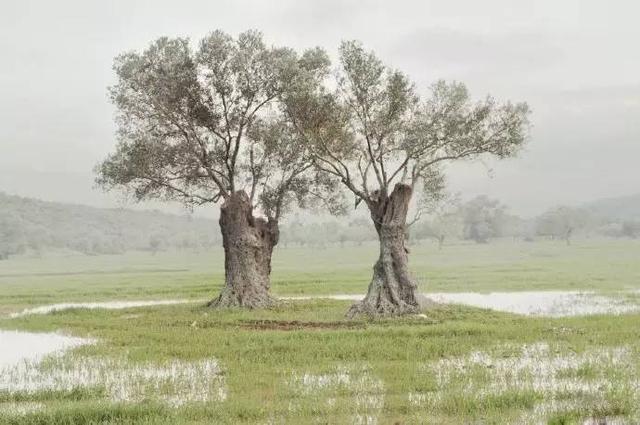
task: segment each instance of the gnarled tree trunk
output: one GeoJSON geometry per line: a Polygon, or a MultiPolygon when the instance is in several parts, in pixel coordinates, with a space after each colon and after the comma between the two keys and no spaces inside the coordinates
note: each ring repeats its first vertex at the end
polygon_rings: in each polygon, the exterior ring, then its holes
{"type": "Polygon", "coordinates": [[[273,249],[279,239],[279,230],[277,221],[254,217],[251,203],[245,191],[239,191],[232,194],[221,207],[219,223],[222,232],[225,255],[225,285],[218,297],[209,303],[209,306],[222,308],[229,307],[262,308],[272,306],[276,300],[269,295],[270,283],[271,261],[273,249]]]}
{"type": "Polygon", "coordinates": [[[379,237],[380,247],[379,257],[373,269],[373,276],[366,297],[360,302],[352,306],[346,316],[350,317],[361,315],[378,316],[416,313],[419,309],[416,293],[417,285],[409,273],[408,264],[408,250],[405,246],[405,236],[407,212],[412,193],[411,187],[403,184],[397,184],[390,196],[379,195],[379,199],[369,203],[369,207],[374,224],[379,237]]]}

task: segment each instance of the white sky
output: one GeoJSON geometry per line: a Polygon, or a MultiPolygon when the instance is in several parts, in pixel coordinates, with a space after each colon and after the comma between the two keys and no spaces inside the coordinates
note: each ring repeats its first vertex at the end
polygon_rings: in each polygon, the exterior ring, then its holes
{"type": "Polygon", "coordinates": [[[482,192],[501,199],[516,213],[530,216],[558,203],[574,203],[640,192],[640,24],[640,2],[631,1],[486,1],[295,1],[54,1],[5,1],[0,10],[0,191],[51,200],[108,206],[117,204],[117,197],[93,189],[92,167],[114,147],[113,109],[107,100],[106,87],[113,82],[112,59],[125,50],[142,49],[156,36],[188,36],[195,40],[217,28],[234,34],[253,27],[262,31],[269,42],[303,48],[319,45],[334,53],[341,40],[356,38],[377,52],[389,65],[407,72],[423,91],[437,78],[464,81],[477,98],[490,93],[499,99],[528,100],[533,110],[531,143],[518,159],[484,165],[472,164],[451,167],[449,177],[451,191],[461,191],[466,199],[482,192]]]}

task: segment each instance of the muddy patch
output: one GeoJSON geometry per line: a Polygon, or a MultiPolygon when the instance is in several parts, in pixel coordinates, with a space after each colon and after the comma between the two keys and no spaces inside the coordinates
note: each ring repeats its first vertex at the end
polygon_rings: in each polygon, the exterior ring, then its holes
{"type": "Polygon", "coordinates": [[[324,299],[328,299],[344,301],[359,301],[363,299],[365,295],[363,294],[326,294],[328,295],[297,296],[288,296],[282,297],[279,299],[292,301],[303,300],[324,299]]]}
{"type": "Polygon", "coordinates": [[[344,321],[324,322],[287,321],[269,320],[249,320],[241,322],[242,326],[247,328],[259,330],[276,330],[285,331],[308,330],[328,330],[351,329],[360,329],[365,328],[365,324],[344,321]]]}

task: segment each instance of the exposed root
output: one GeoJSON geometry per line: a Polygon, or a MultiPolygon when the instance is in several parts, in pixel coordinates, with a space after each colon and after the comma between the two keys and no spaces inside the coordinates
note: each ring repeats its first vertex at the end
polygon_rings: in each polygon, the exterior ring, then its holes
{"type": "Polygon", "coordinates": [[[406,219],[409,204],[412,194],[412,188],[404,184],[396,184],[393,192],[387,197],[380,195],[379,199],[372,200],[368,203],[370,211],[380,242],[380,252],[378,260],[373,269],[373,275],[366,297],[360,302],[352,306],[347,313],[347,317],[366,316],[374,317],[385,316],[396,316],[419,313],[420,308],[416,295],[417,286],[409,271],[408,264],[408,250],[405,245],[406,219]]]}
{"type": "Polygon", "coordinates": [[[386,317],[406,315],[419,313],[420,309],[418,304],[413,305],[400,300],[397,304],[385,299],[379,299],[378,302],[370,302],[368,297],[357,303],[352,305],[346,314],[347,318],[355,318],[364,316],[369,317],[386,317]]]}
{"type": "Polygon", "coordinates": [[[234,292],[232,287],[226,286],[222,290],[219,296],[207,304],[208,307],[220,309],[236,308],[259,309],[264,309],[276,306],[279,302],[276,298],[271,296],[268,292],[246,291],[239,293],[234,292]]]}

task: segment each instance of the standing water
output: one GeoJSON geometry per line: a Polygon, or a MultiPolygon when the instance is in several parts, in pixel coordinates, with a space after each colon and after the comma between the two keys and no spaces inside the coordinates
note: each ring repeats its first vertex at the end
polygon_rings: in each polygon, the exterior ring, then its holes
{"type": "MultiPolygon", "coordinates": [[[[40,360],[46,356],[57,353],[91,343],[91,340],[74,337],[70,337],[54,333],[31,333],[15,331],[0,330],[0,372],[13,368],[26,361],[31,362],[35,362],[40,360]]],[[[0,389],[5,384],[0,382],[0,389]]]]}

